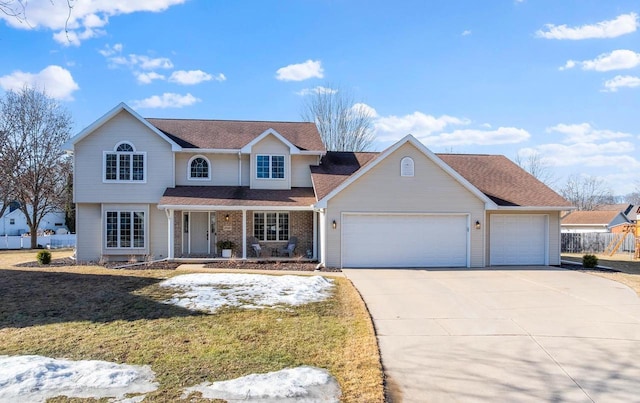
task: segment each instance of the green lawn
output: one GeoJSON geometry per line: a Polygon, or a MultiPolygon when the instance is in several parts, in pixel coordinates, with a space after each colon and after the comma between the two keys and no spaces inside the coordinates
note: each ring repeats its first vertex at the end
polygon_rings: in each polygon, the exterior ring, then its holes
{"type": "MultiPolygon", "coordinates": [[[[80,266],[41,268],[19,268],[12,264],[35,258],[35,254],[2,252],[0,256],[0,324],[0,355],[36,354],[55,358],[104,360],[113,362],[151,366],[161,387],[149,395],[145,401],[180,401],[182,388],[206,381],[226,380],[254,373],[261,373],[305,365],[327,368],[340,384],[345,402],[383,402],[383,377],[373,328],[363,302],[349,281],[337,277],[334,294],[329,300],[283,310],[266,309],[258,310],[225,309],[213,315],[198,313],[162,303],[172,291],[157,285],[162,279],[178,274],[174,271],[160,270],[111,270],[95,266],[80,266]]],[[[60,398],[54,401],[68,401],[60,398]]]]}

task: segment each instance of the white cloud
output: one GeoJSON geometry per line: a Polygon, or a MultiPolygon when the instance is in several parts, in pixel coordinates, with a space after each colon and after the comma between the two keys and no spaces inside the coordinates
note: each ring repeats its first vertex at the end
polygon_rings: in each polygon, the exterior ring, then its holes
{"type": "Polygon", "coordinates": [[[577,40],[597,38],[612,38],[631,33],[636,31],[639,25],[637,13],[621,14],[613,20],[606,20],[590,25],[584,25],[576,27],[569,27],[566,25],[559,25],[549,24],[545,25],[545,29],[538,30],[535,35],[540,38],[566,40],[577,40]]]}
{"type": "Polygon", "coordinates": [[[222,74],[220,74],[214,77],[214,76],[205,72],[201,70],[192,70],[190,71],[180,70],[178,71],[174,71],[169,78],[170,82],[176,83],[184,85],[193,85],[198,84],[205,81],[209,81],[213,79],[219,81],[223,81],[227,78],[222,74]]]}
{"type": "Polygon", "coordinates": [[[579,61],[569,60],[560,70],[569,69],[580,65],[583,70],[606,71],[625,69],[630,69],[640,65],[640,54],[630,50],[621,49],[619,50],[615,50],[610,53],[602,54],[592,60],[579,61]]]}
{"type": "Polygon", "coordinates": [[[129,54],[129,63],[140,68],[145,70],[162,69],[169,69],[173,68],[173,64],[170,59],[164,57],[156,58],[151,58],[147,56],[143,55],[129,54]]]}
{"type": "Polygon", "coordinates": [[[374,131],[378,141],[397,141],[408,134],[412,134],[418,138],[427,136],[432,133],[441,131],[449,125],[464,125],[470,122],[467,120],[445,115],[437,117],[417,111],[411,114],[403,116],[397,116],[393,115],[379,118],[374,121],[374,131]]]}
{"type": "Polygon", "coordinates": [[[616,92],[620,88],[626,87],[631,88],[640,86],[640,77],[625,75],[627,76],[617,75],[612,79],[608,80],[604,83],[605,91],[612,92],[616,92]]]}
{"type": "Polygon", "coordinates": [[[464,30],[461,34],[461,36],[467,36],[472,34],[472,31],[470,30],[464,30]]]}
{"type": "Polygon", "coordinates": [[[113,55],[121,53],[123,49],[123,45],[120,43],[118,43],[112,46],[108,45],[110,44],[105,45],[104,49],[98,51],[102,56],[107,57],[113,56],[113,55]]]}
{"type": "Polygon", "coordinates": [[[281,68],[276,71],[276,79],[283,81],[301,81],[312,78],[323,78],[323,69],[321,65],[321,61],[307,60],[306,62],[297,64],[292,64],[281,68]]]}
{"type": "Polygon", "coordinates": [[[633,137],[632,134],[607,130],[601,130],[593,128],[589,123],[573,124],[560,124],[546,129],[546,131],[550,133],[555,132],[567,135],[563,142],[566,143],[593,143],[602,140],[609,140],[633,137]]]}
{"type": "Polygon", "coordinates": [[[304,95],[317,94],[334,94],[338,92],[338,90],[322,86],[317,86],[313,88],[305,88],[300,91],[296,92],[297,95],[306,96],[304,95]]]}
{"type": "Polygon", "coordinates": [[[555,166],[587,166],[591,167],[620,166],[626,165],[637,168],[640,167],[640,165],[636,159],[626,154],[634,151],[634,146],[631,142],[621,141],[620,142],[612,141],[610,142],[597,144],[588,142],[569,144],[545,144],[535,147],[535,150],[545,157],[548,162],[555,166]]]}
{"type": "Polygon", "coordinates": [[[11,27],[21,29],[49,29],[55,32],[54,39],[62,44],[78,46],[84,40],[105,34],[104,28],[108,23],[110,17],[138,12],[161,12],[174,5],[181,4],[187,0],[138,0],[118,1],[108,0],[74,1],[72,10],[70,14],[66,1],[36,0],[30,0],[26,2],[10,2],[9,7],[15,8],[17,12],[21,13],[21,3],[25,3],[26,24],[21,18],[15,18],[9,13],[0,13],[0,17],[11,27]]]}
{"type": "Polygon", "coordinates": [[[155,80],[163,80],[167,78],[163,75],[159,74],[155,72],[137,72],[139,73],[134,73],[138,82],[141,84],[149,84],[153,82],[155,80]]]}
{"type": "Polygon", "coordinates": [[[498,129],[492,130],[466,129],[456,130],[449,133],[441,133],[436,135],[432,135],[419,138],[422,142],[429,146],[453,146],[476,145],[485,145],[514,144],[524,142],[530,138],[530,134],[526,130],[512,127],[499,127],[498,129]]]}
{"type": "Polygon", "coordinates": [[[131,103],[134,108],[146,109],[165,108],[181,108],[187,106],[189,106],[201,101],[201,99],[195,97],[189,93],[182,95],[174,93],[165,93],[161,95],[155,95],[145,99],[132,101],[131,103]]]}
{"type": "Polygon", "coordinates": [[[107,44],[104,49],[99,50],[97,51],[109,61],[111,67],[124,66],[145,70],[166,69],[170,69],[174,67],[173,63],[169,58],[161,57],[153,58],[145,55],[131,54],[127,56],[122,55],[123,45],[121,44],[116,44],[112,46],[107,44]]]}
{"type": "Polygon", "coordinates": [[[364,103],[357,103],[352,106],[352,110],[356,111],[360,111],[369,116],[373,118],[377,118],[378,114],[376,110],[372,107],[364,103]]]}
{"type": "Polygon", "coordinates": [[[80,88],[74,80],[70,72],[62,67],[55,65],[51,65],[36,73],[31,73],[19,71],[15,71],[11,74],[0,77],[0,86],[6,91],[18,91],[24,88],[25,86],[45,91],[47,95],[55,99],[62,100],[73,100],[72,93],[80,88]]]}

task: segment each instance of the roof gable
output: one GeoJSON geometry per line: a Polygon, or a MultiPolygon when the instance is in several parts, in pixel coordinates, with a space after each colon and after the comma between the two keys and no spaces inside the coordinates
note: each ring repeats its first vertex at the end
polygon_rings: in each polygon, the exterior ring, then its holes
{"type": "Polygon", "coordinates": [[[98,119],[75,136],[70,139],[63,145],[62,149],[69,151],[73,151],[74,145],[94,132],[101,127],[107,122],[121,112],[124,111],[128,113],[137,120],[171,145],[172,151],[177,151],[181,149],[180,145],[164,133],[152,125],[146,120],[139,115],[125,103],[120,103],[115,107],[98,119]]]}
{"type": "Polygon", "coordinates": [[[486,208],[497,208],[497,205],[483,193],[474,186],[462,176],[439,158],[412,135],[408,135],[379,154],[365,166],[351,174],[348,178],[343,181],[319,199],[317,207],[326,207],[327,201],[346,188],[352,183],[375,167],[382,161],[397,150],[404,144],[409,143],[415,147],[440,168],[448,174],[465,188],[485,203],[486,208]]]}
{"type": "Polygon", "coordinates": [[[289,148],[290,154],[299,154],[300,152],[299,148],[294,145],[271,127],[262,133],[244,146],[239,150],[243,153],[251,153],[253,146],[269,136],[273,136],[289,148]]]}

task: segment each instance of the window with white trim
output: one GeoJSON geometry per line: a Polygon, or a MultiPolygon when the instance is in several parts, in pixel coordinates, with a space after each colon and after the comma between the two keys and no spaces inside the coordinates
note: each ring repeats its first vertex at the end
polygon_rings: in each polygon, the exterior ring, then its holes
{"type": "Polygon", "coordinates": [[[108,182],[144,182],[146,178],[145,173],[145,152],[137,152],[132,144],[127,142],[123,142],[116,145],[113,152],[104,152],[104,180],[108,182]]]}
{"type": "Polygon", "coordinates": [[[285,179],[285,159],[284,155],[257,155],[256,160],[256,177],[259,179],[285,179]]]}
{"type": "Polygon", "coordinates": [[[145,248],[145,220],[143,211],[107,211],[105,218],[105,227],[106,231],[105,238],[107,248],[145,248]]]}
{"type": "Polygon", "coordinates": [[[254,212],[254,236],[260,241],[287,241],[289,238],[289,212],[254,212]]]}
{"type": "Polygon", "coordinates": [[[194,180],[206,180],[210,178],[210,166],[209,161],[205,158],[201,156],[196,156],[191,158],[189,162],[189,179],[194,180]]]}

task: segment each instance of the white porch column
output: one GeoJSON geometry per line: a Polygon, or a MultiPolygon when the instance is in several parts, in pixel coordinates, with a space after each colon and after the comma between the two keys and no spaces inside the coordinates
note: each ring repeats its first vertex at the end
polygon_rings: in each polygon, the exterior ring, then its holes
{"type": "Polygon", "coordinates": [[[175,225],[174,222],[175,218],[173,208],[166,211],[168,222],[168,256],[167,254],[168,259],[174,259],[174,229],[175,225]]]}
{"type": "Polygon", "coordinates": [[[246,214],[247,212],[244,208],[242,211],[242,258],[243,260],[247,258],[246,254],[247,244],[246,245],[247,240],[246,231],[247,227],[246,222],[246,214]]]}
{"type": "Polygon", "coordinates": [[[314,209],[313,214],[313,235],[312,254],[312,258],[315,260],[319,259],[318,258],[318,221],[318,214],[314,209]]]}
{"type": "Polygon", "coordinates": [[[319,213],[320,229],[320,265],[326,266],[327,256],[326,228],[326,209],[321,209],[319,213]]]}

